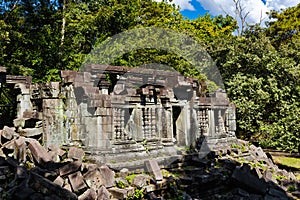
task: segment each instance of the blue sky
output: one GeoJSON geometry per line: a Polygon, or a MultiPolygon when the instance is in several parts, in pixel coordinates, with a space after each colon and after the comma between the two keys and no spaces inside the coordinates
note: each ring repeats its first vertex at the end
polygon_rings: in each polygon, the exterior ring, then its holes
{"type": "MultiPolygon", "coordinates": [[[[233,0],[173,0],[173,2],[180,7],[183,15],[191,19],[197,18],[199,15],[203,15],[207,12],[214,16],[222,14],[224,15],[228,14],[235,17],[235,6],[233,0]]],[[[246,20],[248,24],[253,24],[261,22],[263,24],[264,21],[268,20],[267,12],[271,10],[276,10],[285,9],[292,6],[295,6],[300,3],[300,0],[240,0],[245,13],[250,12],[246,20]]],[[[159,1],[161,0],[154,0],[159,1]]]]}
{"type": "Polygon", "coordinates": [[[194,0],[192,1],[191,2],[191,3],[195,9],[196,10],[192,10],[184,9],[186,10],[181,10],[181,13],[185,16],[191,19],[195,19],[196,18],[200,15],[204,15],[206,13],[210,11],[204,9],[201,5],[200,3],[195,0],[194,0]]]}

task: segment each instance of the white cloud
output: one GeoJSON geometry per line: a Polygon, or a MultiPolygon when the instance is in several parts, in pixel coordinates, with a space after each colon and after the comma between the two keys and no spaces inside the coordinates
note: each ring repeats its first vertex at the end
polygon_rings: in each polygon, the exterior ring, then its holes
{"type": "MultiPolygon", "coordinates": [[[[171,3],[173,3],[180,7],[181,10],[186,10],[195,11],[195,9],[193,5],[191,4],[191,0],[173,0],[173,2],[171,3]]],[[[163,0],[153,0],[159,2],[163,0]]]]}
{"type": "Polygon", "coordinates": [[[174,2],[177,6],[178,4],[180,8],[182,10],[189,10],[194,11],[195,9],[193,5],[192,5],[190,0],[173,0],[173,4],[174,2]]]}
{"type": "Polygon", "coordinates": [[[269,10],[276,10],[285,9],[289,7],[295,6],[300,3],[300,0],[266,0],[266,6],[267,6],[269,10]]]}
{"type": "MultiPolygon", "coordinates": [[[[271,10],[278,10],[287,8],[292,6],[296,6],[300,1],[300,0],[266,0],[266,4],[265,4],[260,0],[241,0],[241,5],[244,10],[244,14],[249,13],[245,21],[249,24],[254,24],[262,22],[266,20],[267,20],[267,16],[266,12],[270,11],[271,10]]],[[[214,15],[227,14],[228,14],[236,18],[235,8],[235,4],[233,0],[197,0],[202,6],[204,9],[209,10],[210,14],[214,15]]],[[[240,25],[242,23],[238,20],[240,25]]],[[[265,24],[260,24],[263,25],[265,24]]]]}

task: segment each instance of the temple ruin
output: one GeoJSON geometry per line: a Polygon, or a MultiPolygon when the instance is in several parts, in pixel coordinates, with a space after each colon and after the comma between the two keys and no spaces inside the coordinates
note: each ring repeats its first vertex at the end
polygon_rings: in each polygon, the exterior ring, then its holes
{"type": "MultiPolygon", "coordinates": [[[[220,144],[235,139],[236,124],[235,107],[229,101],[225,92],[220,89],[209,95],[205,95],[205,84],[193,78],[184,77],[177,72],[153,69],[97,65],[86,65],[83,72],[69,71],[61,71],[61,82],[38,83],[33,84],[30,77],[8,75],[4,68],[0,68],[0,86],[10,85],[19,91],[16,97],[17,108],[16,119],[12,122],[17,132],[27,137],[42,137],[43,144],[47,147],[53,144],[59,146],[63,145],[82,146],[89,155],[97,157],[103,162],[107,162],[113,158],[121,161],[129,157],[140,158],[147,157],[150,151],[152,156],[163,156],[177,154],[177,147],[197,146],[201,138],[205,138],[208,144],[215,144],[211,148],[218,148],[220,144]]],[[[8,124],[0,124],[1,127],[8,124]]]]}

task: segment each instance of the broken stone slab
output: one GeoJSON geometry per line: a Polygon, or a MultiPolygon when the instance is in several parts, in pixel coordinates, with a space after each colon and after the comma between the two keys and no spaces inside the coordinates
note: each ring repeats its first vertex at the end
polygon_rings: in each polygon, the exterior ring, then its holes
{"type": "Polygon", "coordinates": [[[95,190],[93,189],[90,189],[86,190],[83,194],[78,197],[78,200],[93,200],[97,199],[97,194],[95,190]]]}
{"type": "Polygon", "coordinates": [[[288,197],[284,191],[279,189],[280,190],[278,190],[274,188],[269,188],[268,193],[270,195],[274,197],[276,197],[282,199],[287,199],[288,197]]]}
{"type": "Polygon", "coordinates": [[[273,178],[273,174],[270,170],[266,170],[264,173],[263,178],[264,176],[265,181],[270,182],[268,181],[272,181],[275,182],[276,180],[277,179],[273,178]]]}
{"type": "Polygon", "coordinates": [[[39,175],[31,171],[30,176],[31,177],[29,183],[31,188],[37,191],[39,191],[43,194],[45,195],[49,195],[56,194],[59,198],[69,200],[76,200],[77,198],[77,196],[73,193],[66,189],[61,187],[58,185],[39,175]]]}
{"type": "Polygon", "coordinates": [[[103,184],[103,179],[101,175],[99,170],[97,169],[96,169],[92,171],[89,171],[83,175],[87,185],[90,187],[88,188],[92,188],[97,191],[103,184]]]}
{"type": "Polygon", "coordinates": [[[73,173],[68,176],[69,181],[74,192],[77,192],[86,188],[87,188],[86,184],[85,183],[82,175],[80,171],[73,173]]]}
{"type": "Polygon", "coordinates": [[[43,164],[54,161],[52,160],[50,155],[46,150],[38,141],[34,139],[26,138],[26,141],[29,143],[28,148],[30,149],[31,153],[38,164],[43,164]]]}
{"type": "Polygon", "coordinates": [[[126,187],[130,186],[129,185],[128,181],[125,179],[127,178],[119,177],[115,179],[116,184],[120,189],[119,185],[120,187],[120,184],[126,187]]]}
{"type": "Polygon", "coordinates": [[[64,180],[61,176],[59,176],[52,182],[62,187],[63,186],[65,181],[64,180]]]}
{"type": "Polygon", "coordinates": [[[52,144],[52,146],[51,144],[48,148],[49,150],[48,154],[49,153],[51,157],[54,162],[60,162],[62,157],[63,157],[66,152],[60,148],[52,144]]]}
{"type": "Polygon", "coordinates": [[[236,168],[233,172],[232,177],[231,177],[235,184],[240,187],[246,190],[247,191],[252,191],[259,194],[265,194],[267,190],[267,184],[250,173],[250,171],[246,166],[244,169],[241,167],[236,167],[236,168]]]}
{"type": "Polygon", "coordinates": [[[11,128],[11,127],[4,126],[3,130],[1,132],[2,137],[3,137],[8,140],[11,140],[13,137],[19,135],[15,132],[15,128],[11,128]]]}
{"type": "Polygon", "coordinates": [[[125,178],[126,178],[126,175],[127,177],[129,173],[129,169],[125,168],[122,168],[120,171],[120,177],[125,178]]]}
{"type": "Polygon", "coordinates": [[[19,133],[21,136],[30,137],[31,137],[43,134],[43,127],[40,127],[36,128],[29,128],[21,129],[20,128],[19,133]]]}
{"type": "Polygon", "coordinates": [[[107,200],[111,199],[110,197],[111,195],[109,191],[103,186],[101,186],[98,191],[97,194],[97,200],[107,200]]]}
{"type": "Polygon", "coordinates": [[[99,168],[102,178],[103,183],[106,188],[113,187],[115,184],[115,180],[114,175],[115,177],[115,172],[111,170],[108,166],[104,165],[99,168]]]}
{"type": "Polygon", "coordinates": [[[26,161],[27,151],[26,153],[27,146],[25,141],[25,137],[20,136],[20,137],[15,140],[14,141],[15,146],[14,151],[14,158],[21,162],[24,161],[22,162],[26,161]]]}
{"type": "Polygon", "coordinates": [[[84,151],[80,148],[74,147],[70,147],[68,153],[68,158],[71,158],[77,160],[82,160],[84,156],[84,151]]]}
{"type": "Polygon", "coordinates": [[[79,170],[82,164],[82,162],[80,161],[76,161],[69,163],[65,165],[60,168],[59,167],[59,172],[60,176],[68,175],[69,174],[75,172],[79,170]]]}
{"type": "Polygon", "coordinates": [[[153,175],[154,175],[155,180],[157,181],[161,181],[163,178],[163,176],[157,161],[155,160],[148,160],[144,162],[145,167],[145,171],[153,175]]]}
{"type": "Polygon", "coordinates": [[[97,164],[89,163],[82,163],[81,171],[86,173],[90,171],[93,171],[98,169],[98,165],[97,164]]]}
{"type": "Polygon", "coordinates": [[[112,198],[121,199],[125,199],[129,196],[134,194],[134,188],[130,187],[132,188],[119,189],[121,188],[111,188],[107,190],[111,193],[111,195],[114,197],[112,198]]]}
{"type": "Polygon", "coordinates": [[[140,189],[141,188],[145,186],[146,184],[147,186],[147,181],[149,180],[149,176],[147,176],[143,174],[138,174],[140,175],[135,176],[132,182],[132,185],[140,189]]]}

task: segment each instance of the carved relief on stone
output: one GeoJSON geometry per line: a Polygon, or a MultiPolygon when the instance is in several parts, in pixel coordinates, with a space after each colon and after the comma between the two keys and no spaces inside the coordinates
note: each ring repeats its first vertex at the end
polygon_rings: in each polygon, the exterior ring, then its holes
{"type": "Polygon", "coordinates": [[[208,114],[207,109],[201,109],[197,110],[197,119],[198,123],[199,135],[209,136],[208,135],[208,125],[209,127],[208,120],[209,122],[208,118],[208,114]]]}
{"type": "Polygon", "coordinates": [[[221,114],[222,113],[220,109],[218,112],[218,124],[216,128],[217,128],[217,134],[220,135],[225,135],[226,133],[224,120],[221,114]]]}

